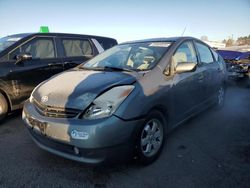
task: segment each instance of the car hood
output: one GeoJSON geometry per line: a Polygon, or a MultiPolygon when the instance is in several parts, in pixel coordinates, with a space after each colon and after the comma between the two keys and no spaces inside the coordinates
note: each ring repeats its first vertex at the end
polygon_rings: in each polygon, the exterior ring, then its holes
{"type": "Polygon", "coordinates": [[[71,70],[57,75],[39,85],[33,92],[32,95],[35,100],[40,103],[47,106],[63,108],[69,108],[83,110],[90,105],[95,98],[100,94],[106,90],[117,85],[122,85],[133,84],[136,80],[138,73],[133,73],[117,72],[97,71],[83,70],[79,71],[75,70],[71,70]]]}

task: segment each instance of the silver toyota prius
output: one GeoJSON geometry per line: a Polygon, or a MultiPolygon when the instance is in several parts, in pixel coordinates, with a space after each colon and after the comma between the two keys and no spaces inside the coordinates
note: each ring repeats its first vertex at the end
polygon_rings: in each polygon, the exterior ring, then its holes
{"type": "Polygon", "coordinates": [[[59,74],[43,82],[34,89],[29,100],[25,103],[22,116],[29,133],[36,144],[43,149],[54,154],[73,160],[91,164],[98,164],[108,161],[116,161],[122,159],[130,159],[136,157],[143,164],[148,164],[157,159],[163,147],[168,132],[184,121],[212,105],[222,107],[224,102],[227,76],[224,60],[212,49],[208,45],[197,39],[190,37],[177,37],[173,38],[166,38],[152,39],[122,43],[104,52],[85,63],[68,71],[59,74]]]}

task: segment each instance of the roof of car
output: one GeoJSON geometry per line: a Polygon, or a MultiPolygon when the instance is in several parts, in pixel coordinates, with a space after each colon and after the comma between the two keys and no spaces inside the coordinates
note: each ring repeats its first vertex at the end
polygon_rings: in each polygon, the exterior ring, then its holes
{"type": "Polygon", "coordinates": [[[33,33],[23,33],[19,34],[15,34],[6,36],[7,37],[21,37],[21,38],[31,35],[33,33]]]}
{"type": "Polygon", "coordinates": [[[250,54],[250,51],[246,52],[242,52],[229,50],[217,50],[217,52],[224,58],[222,59],[231,60],[235,60],[235,59],[239,60],[243,59],[247,59],[250,54]]]}
{"type": "Polygon", "coordinates": [[[223,58],[224,59],[228,60],[232,60],[240,56],[241,54],[242,56],[242,52],[235,51],[229,50],[217,50],[217,51],[223,58]]]}
{"type": "Polygon", "coordinates": [[[7,36],[10,37],[22,37],[22,38],[24,37],[37,35],[52,36],[66,36],[71,37],[69,36],[73,37],[71,36],[80,37],[87,37],[102,38],[111,39],[116,40],[113,38],[100,36],[92,35],[79,34],[63,33],[54,33],[48,32],[50,33],[23,33],[11,35],[7,36]]]}
{"type": "Polygon", "coordinates": [[[123,44],[135,43],[148,42],[175,42],[179,40],[191,39],[195,39],[196,38],[186,36],[182,36],[180,37],[176,37],[160,38],[154,38],[139,40],[124,42],[120,44],[123,44]]]}

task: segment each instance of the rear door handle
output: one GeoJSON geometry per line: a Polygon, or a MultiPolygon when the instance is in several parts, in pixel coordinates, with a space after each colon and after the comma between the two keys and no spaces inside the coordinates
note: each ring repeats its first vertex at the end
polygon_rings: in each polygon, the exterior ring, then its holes
{"type": "Polygon", "coordinates": [[[63,65],[60,63],[52,63],[48,64],[48,66],[54,66],[63,65]]]}
{"type": "Polygon", "coordinates": [[[67,64],[71,65],[69,64],[74,65],[78,65],[78,63],[74,62],[64,62],[65,65],[69,65],[67,64]]]}

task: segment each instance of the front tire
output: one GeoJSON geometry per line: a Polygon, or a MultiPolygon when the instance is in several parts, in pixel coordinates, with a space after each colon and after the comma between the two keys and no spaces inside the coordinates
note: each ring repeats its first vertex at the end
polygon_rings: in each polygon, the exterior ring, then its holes
{"type": "Polygon", "coordinates": [[[139,161],[141,164],[146,165],[150,164],[156,160],[160,154],[164,144],[165,136],[164,129],[165,131],[166,122],[163,116],[160,112],[156,111],[153,111],[144,122],[138,134],[137,139],[137,153],[139,161]]]}
{"type": "Polygon", "coordinates": [[[4,121],[4,119],[7,115],[8,111],[8,104],[6,99],[0,92],[0,123],[3,119],[4,121]]]}

